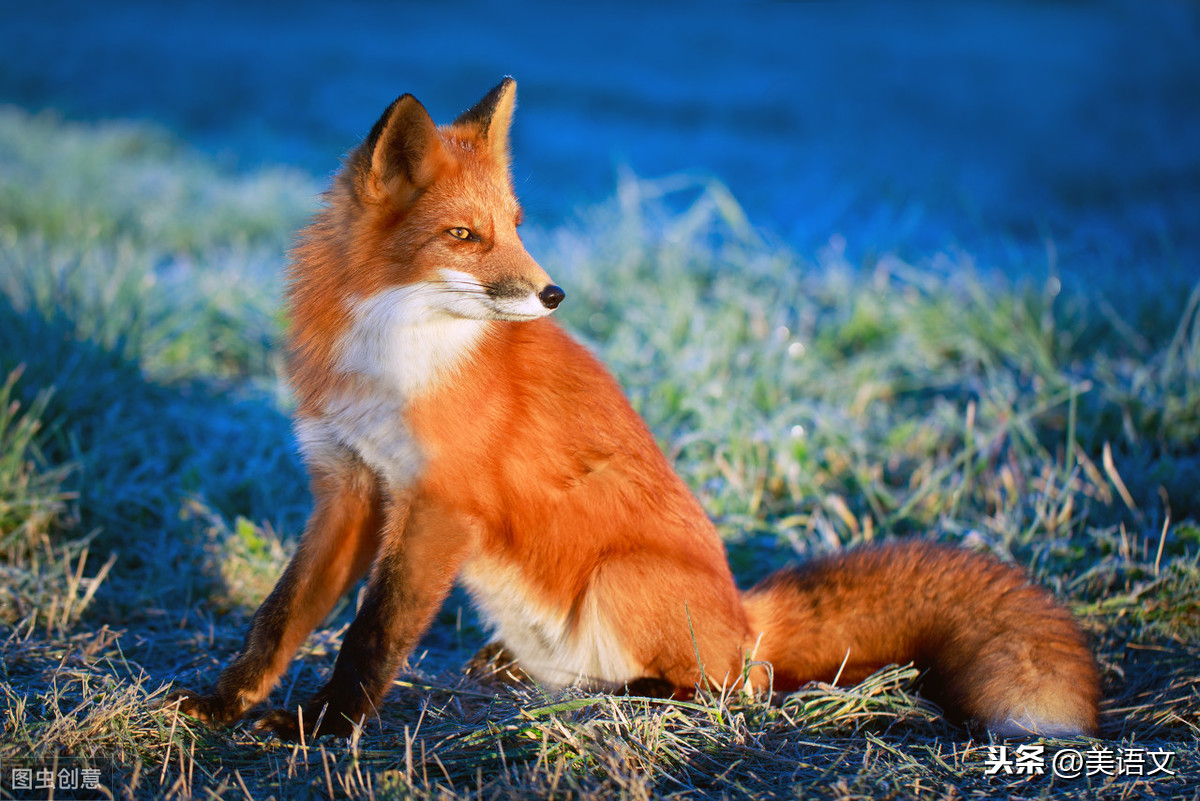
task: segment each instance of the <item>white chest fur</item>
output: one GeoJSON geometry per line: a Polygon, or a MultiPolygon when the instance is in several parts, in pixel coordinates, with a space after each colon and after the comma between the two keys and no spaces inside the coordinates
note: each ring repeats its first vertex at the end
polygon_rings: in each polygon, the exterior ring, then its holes
{"type": "Polygon", "coordinates": [[[418,396],[454,370],[470,352],[483,333],[487,322],[458,316],[444,309],[446,291],[442,286],[419,283],[389,290],[352,304],[351,312],[354,322],[340,343],[338,370],[373,380],[385,392],[406,400],[418,396]]]}
{"type": "Polygon", "coordinates": [[[353,321],[339,343],[336,370],[353,378],[351,385],[328,401],[321,417],[301,420],[297,428],[298,438],[307,459],[322,459],[328,449],[350,449],[394,486],[408,486],[419,473],[424,459],[404,419],[406,405],[455,371],[483,335],[487,322],[453,315],[444,309],[442,293],[423,283],[391,289],[352,304],[349,311],[353,321]]]}

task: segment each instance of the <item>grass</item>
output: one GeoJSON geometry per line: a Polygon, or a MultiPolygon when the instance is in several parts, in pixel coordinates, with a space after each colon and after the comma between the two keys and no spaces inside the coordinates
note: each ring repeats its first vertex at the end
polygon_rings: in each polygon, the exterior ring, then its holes
{"type": "MultiPolygon", "coordinates": [[[[1023,566],[1070,605],[1092,638],[1105,678],[1102,739],[1046,746],[1171,749],[1175,776],[1052,778],[984,774],[989,741],[947,725],[912,692],[913,669],[895,666],[852,688],[812,686],[777,703],[720,694],[682,703],[507,686],[460,670],[485,636],[458,594],[454,594],[373,723],[353,739],[287,746],[240,729],[214,732],[154,708],[173,682],[206,687],[239,648],[249,617],[294,548],[308,506],[303,471],[292,448],[277,342],[282,328],[279,274],[288,241],[320,190],[308,177],[276,169],[231,176],[146,127],[79,126],[10,109],[0,112],[0,499],[0,763],[61,755],[102,765],[113,797],[232,798],[811,797],[1196,797],[1200,781],[1200,285],[1163,296],[1112,295],[1058,281],[1015,284],[951,253],[912,265],[888,256],[849,265],[837,237],[809,262],[753,231],[730,196],[718,185],[623,178],[616,199],[561,230],[528,232],[531,249],[568,293],[562,320],[608,362],[672,459],[718,523],[743,584],[790,560],[875,538],[920,535],[989,551],[1023,566]]],[[[272,700],[291,703],[316,688],[330,667],[354,607],[348,599],[305,647],[272,700]]]]}

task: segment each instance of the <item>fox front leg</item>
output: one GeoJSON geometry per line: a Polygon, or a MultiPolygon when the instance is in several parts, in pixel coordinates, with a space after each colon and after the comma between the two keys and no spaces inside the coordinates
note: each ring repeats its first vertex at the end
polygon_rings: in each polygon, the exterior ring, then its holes
{"type": "Polygon", "coordinates": [[[170,695],[164,705],[178,704],[177,710],[206,722],[228,725],[237,721],[269,694],[299,646],[330,611],[339,597],[363,575],[377,551],[384,519],[382,502],[374,473],[360,463],[347,470],[313,472],[312,487],[315,505],[297,551],[275,587],[254,615],[241,655],[220,675],[215,690],[207,695],[180,689],[170,695]]]}
{"type": "Polygon", "coordinates": [[[294,710],[273,709],[255,723],[256,730],[272,733],[286,740],[299,740],[302,720],[305,736],[347,736],[377,710],[400,666],[427,629],[449,591],[460,567],[470,552],[472,540],[468,527],[458,524],[451,515],[418,498],[409,509],[398,504],[389,510],[380,551],[369,578],[364,602],[346,634],[331,679],[303,708],[302,717],[294,710]]]}

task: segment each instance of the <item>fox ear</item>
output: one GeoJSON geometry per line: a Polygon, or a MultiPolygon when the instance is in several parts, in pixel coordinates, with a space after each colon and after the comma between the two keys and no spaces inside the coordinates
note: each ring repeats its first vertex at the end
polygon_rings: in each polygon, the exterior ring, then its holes
{"type": "Polygon", "coordinates": [[[410,94],[405,94],[392,103],[375,124],[356,157],[360,191],[368,200],[379,202],[390,198],[406,205],[433,182],[440,171],[450,164],[450,157],[443,144],[436,125],[422,104],[410,94]]]}
{"type": "Polygon", "coordinates": [[[503,168],[507,170],[510,161],[509,146],[509,137],[516,97],[516,80],[507,76],[480,101],[454,121],[453,127],[465,129],[474,136],[484,141],[494,160],[503,168]]]}

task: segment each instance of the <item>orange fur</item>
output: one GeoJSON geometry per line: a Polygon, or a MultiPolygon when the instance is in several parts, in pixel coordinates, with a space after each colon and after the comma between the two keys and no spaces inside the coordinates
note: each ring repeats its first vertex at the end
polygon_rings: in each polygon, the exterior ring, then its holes
{"type": "MultiPolygon", "coordinates": [[[[742,596],[736,588],[716,530],[603,366],[546,317],[563,295],[525,250],[516,231],[521,216],[509,178],[508,133],[516,86],[508,79],[453,124],[439,129],[409,95],[395,101],[349,161],[293,254],[289,364],[298,401],[297,430],[317,492],[317,507],[297,555],[253,624],[245,650],[208,697],[186,694],[181,708],[212,720],[232,721],[266,694],[297,645],[375,554],[365,600],[349,631],[332,677],[303,715],[309,728],[324,709],[323,732],[344,733],[379,703],[394,672],[422,634],[457,576],[526,673],[551,685],[579,683],[612,690],[653,681],[679,692],[740,681],[749,651],[773,664],[776,688],[791,688],[811,680],[858,680],[888,663],[914,660],[930,670],[927,687],[952,710],[1002,731],[1094,732],[1098,692],[1095,667],[1081,635],[1065,611],[1014,568],[960,551],[920,544],[865,549],[773,575],[742,596]]],[[[289,738],[299,733],[295,714],[277,710],[260,719],[260,725],[289,738]]]]}
{"type": "Polygon", "coordinates": [[[998,731],[1017,731],[1022,720],[1036,720],[1042,733],[1094,732],[1097,724],[1098,676],[1084,637],[1063,608],[1011,566],[961,550],[922,542],[862,548],[771,575],[746,593],[743,598],[753,631],[762,632],[762,643],[755,656],[774,665],[775,688],[786,691],[812,680],[858,682],[885,665],[913,662],[927,670],[921,689],[957,717],[975,719],[998,731]]]}

